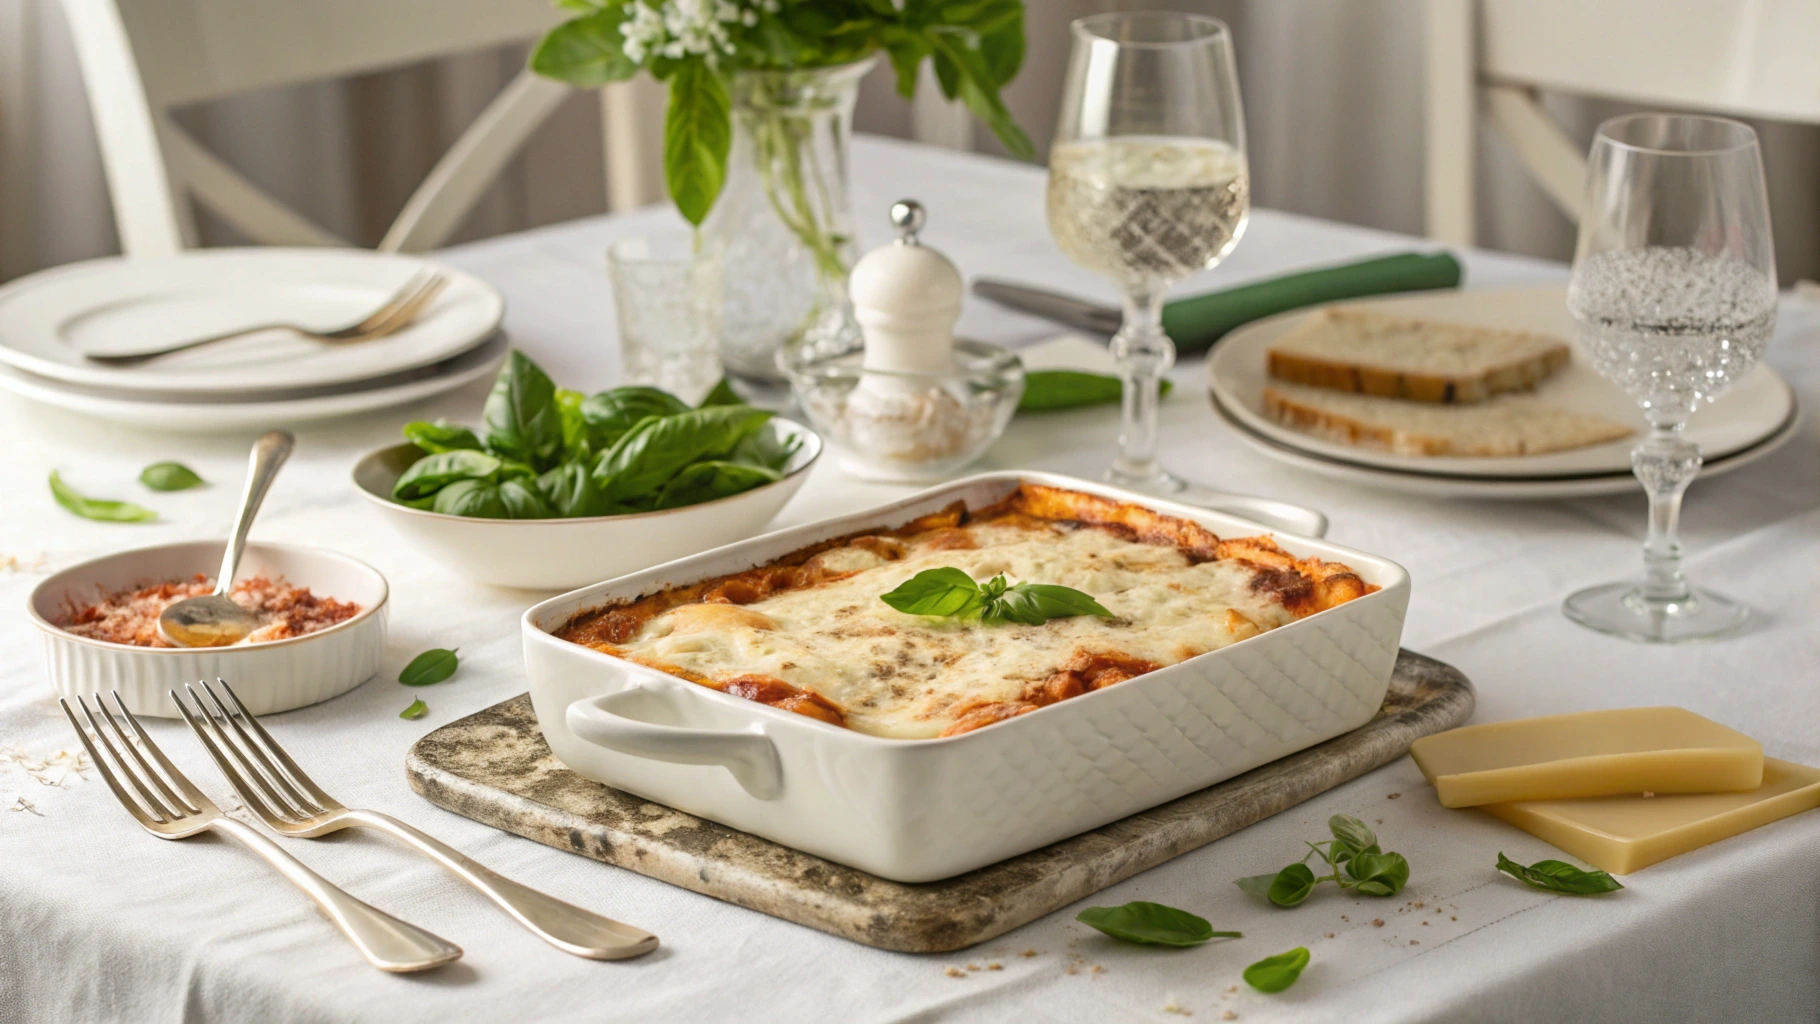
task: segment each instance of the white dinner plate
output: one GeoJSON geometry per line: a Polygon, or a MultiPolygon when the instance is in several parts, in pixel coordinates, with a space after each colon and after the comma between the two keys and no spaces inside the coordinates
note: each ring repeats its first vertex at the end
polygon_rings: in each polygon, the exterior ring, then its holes
{"type": "Polygon", "coordinates": [[[416,257],[349,249],[222,248],[196,250],[156,259],[105,258],[67,265],[24,277],[0,289],[0,363],[50,380],[126,391],[224,393],[351,384],[445,361],[483,343],[499,328],[504,300],[494,288],[470,274],[416,257]],[[444,274],[449,284],[416,322],[390,337],[336,347],[287,331],[268,331],[131,367],[110,367],[84,359],[84,353],[121,354],[158,348],[180,341],[258,324],[289,322],[326,330],[353,324],[379,307],[414,275],[428,269],[444,274]]]}
{"type": "MultiPolygon", "coordinates": [[[[1383,468],[1324,457],[1260,434],[1225,406],[1216,394],[1211,400],[1215,411],[1249,447],[1278,461],[1339,481],[1428,497],[1515,500],[1561,499],[1637,492],[1641,486],[1630,472],[1500,479],[1481,476],[1457,476],[1383,468]]],[[[1777,430],[1751,447],[1703,463],[1699,479],[1721,475],[1761,459],[1783,446],[1799,432],[1802,417],[1799,405],[1793,405],[1785,422],[1777,430]]]]}
{"type": "Polygon", "coordinates": [[[0,367],[0,389],[51,406],[110,422],[180,433],[231,432],[324,420],[398,406],[449,391],[495,374],[511,345],[502,332],[481,345],[431,368],[421,368],[385,378],[380,385],[306,390],[284,397],[247,401],[238,396],[213,396],[205,400],[159,401],[109,389],[67,384],[0,367]]]}
{"type": "MultiPolygon", "coordinates": [[[[1496,482],[1517,480],[1552,481],[1606,474],[1630,480],[1630,453],[1638,437],[1554,453],[1511,457],[1455,457],[1402,455],[1333,442],[1277,424],[1262,413],[1262,390],[1268,382],[1265,349],[1311,311],[1299,310],[1248,324],[1223,338],[1208,359],[1208,385],[1219,408],[1256,435],[1275,441],[1277,445],[1328,461],[1407,474],[1425,474],[1452,480],[1478,478],[1496,482]]],[[[1392,313],[1487,326],[1541,331],[1575,343],[1563,285],[1535,288],[1426,293],[1344,303],[1392,313]]],[[[1686,432],[1712,463],[1753,448],[1785,428],[1795,409],[1794,394],[1785,381],[1767,366],[1759,365],[1691,419],[1686,432]]],[[[1559,407],[1632,425],[1641,434],[1648,426],[1635,402],[1593,369],[1576,346],[1574,361],[1538,387],[1537,393],[1559,407]]]]}

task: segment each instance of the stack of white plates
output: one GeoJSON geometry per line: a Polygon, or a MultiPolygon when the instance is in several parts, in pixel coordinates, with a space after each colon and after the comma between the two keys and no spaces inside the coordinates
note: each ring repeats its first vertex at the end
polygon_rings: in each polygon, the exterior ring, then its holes
{"type": "MultiPolygon", "coordinates": [[[[1637,492],[1640,487],[1630,469],[1630,451],[1648,427],[1636,403],[1613,384],[1603,379],[1577,351],[1572,363],[1538,388],[1555,406],[1633,425],[1638,435],[1621,441],[1544,454],[1499,458],[1409,456],[1351,446],[1294,430],[1269,419],[1262,410],[1267,347],[1310,312],[1296,311],[1249,324],[1222,339],[1207,362],[1212,406],[1246,444],[1272,458],[1330,478],[1408,493],[1448,497],[1534,499],[1637,492]]],[[[1801,418],[1792,388],[1770,368],[1759,364],[1690,420],[1685,436],[1701,445],[1706,458],[1702,476],[1722,474],[1761,459],[1794,437],[1801,418]]],[[[1563,287],[1426,293],[1346,303],[1399,314],[1460,323],[1533,330],[1572,340],[1574,331],[1563,287]]]]}
{"type": "Polygon", "coordinates": [[[460,387],[495,372],[508,347],[502,332],[503,299],[495,289],[469,274],[414,257],[343,249],[238,248],[197,250],[162,259],[109,258],[72,264],[22,278],[0,289],[0,390],[96,418],[144,427],[186,431],[229,431],[317,420],[391,407],[460,387]],[[355,323],[379,307],[417,273],[442,273],[448,285],[413,324],[384,338],[334,346],[284,330],[270,330],[129,367],[106,366],[85,357],[158,349],[189,339],[260,324],[294,323],[325,331],[355,323]]]}

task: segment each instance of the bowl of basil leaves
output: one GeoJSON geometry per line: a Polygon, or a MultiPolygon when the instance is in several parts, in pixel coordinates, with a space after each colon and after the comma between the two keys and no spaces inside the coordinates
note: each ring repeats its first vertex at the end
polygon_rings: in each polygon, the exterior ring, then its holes
{"type": "Polygon", "coordinates": [[[694,407],[655,387],[622,387],[590,395],[558,388],[532,360],[515,350],[500,372],[483,410],[481,427],[471,428],[443,420],[405,424],[405,443],[370,452],[353,469],[354,484],[408,540],[459,573],[482,583],[532,589],[574,589],[755,535],[800,488],[823,446],[819,435],[802,425],[743,403],[723,385],[694,407]]]}

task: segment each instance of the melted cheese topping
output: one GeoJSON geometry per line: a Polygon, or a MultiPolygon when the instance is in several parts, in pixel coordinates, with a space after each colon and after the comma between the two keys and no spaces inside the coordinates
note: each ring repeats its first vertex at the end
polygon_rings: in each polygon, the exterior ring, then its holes
{"type": "Polygon", "coordinates": [[[687,604],[651,618],[617,653],[648,664],[676,667],[698,678],[721,681],[758,673],[819,694],[839,706],[852,730],[893,738],[935,738],[982,704],[1028,705],[1029,694],[1088,652],[1171,665],[1286,623],[1295,618],[1269,588],[1256,586],[1257,567],[1231,558],[1193,564],[1177,547],[1132,542],[1105,530],[1059,524],[986,522],[960,529],[976,547],[956,548],[952,537],[921,543],[912,538],[902,558],[851,545],[816,555],[824,569],[854,574],[783,592],[747,605],[687,604]],[[1002,573],[1012,582],[1053,583],[1084,591],[1116,617],[1076,616],[1033,626],[948,620],[899,613],[879,598],[918,572],[942,566],[958,567],[980,582],[1002,573]]]}

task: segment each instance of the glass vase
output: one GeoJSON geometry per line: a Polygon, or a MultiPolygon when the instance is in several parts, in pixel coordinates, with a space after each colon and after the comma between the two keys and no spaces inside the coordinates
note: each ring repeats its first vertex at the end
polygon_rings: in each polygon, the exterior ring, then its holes
{"type": "Polygon", "coordinates": [[[723,260],[725,297],[720,351],[727,372],[753,389],[777,389],[787,385],[778,357],[786,349],[806,345],[819,352],[839,352],[858,344],[859,333],[847,299],[846,276],[857,255],[852,229],[848,174],[851,122],[860,80],[877,60],[869,60],[811,70],[738,72],[731,81],[733,140],[725,186],[703,228],[723,260]]]}

